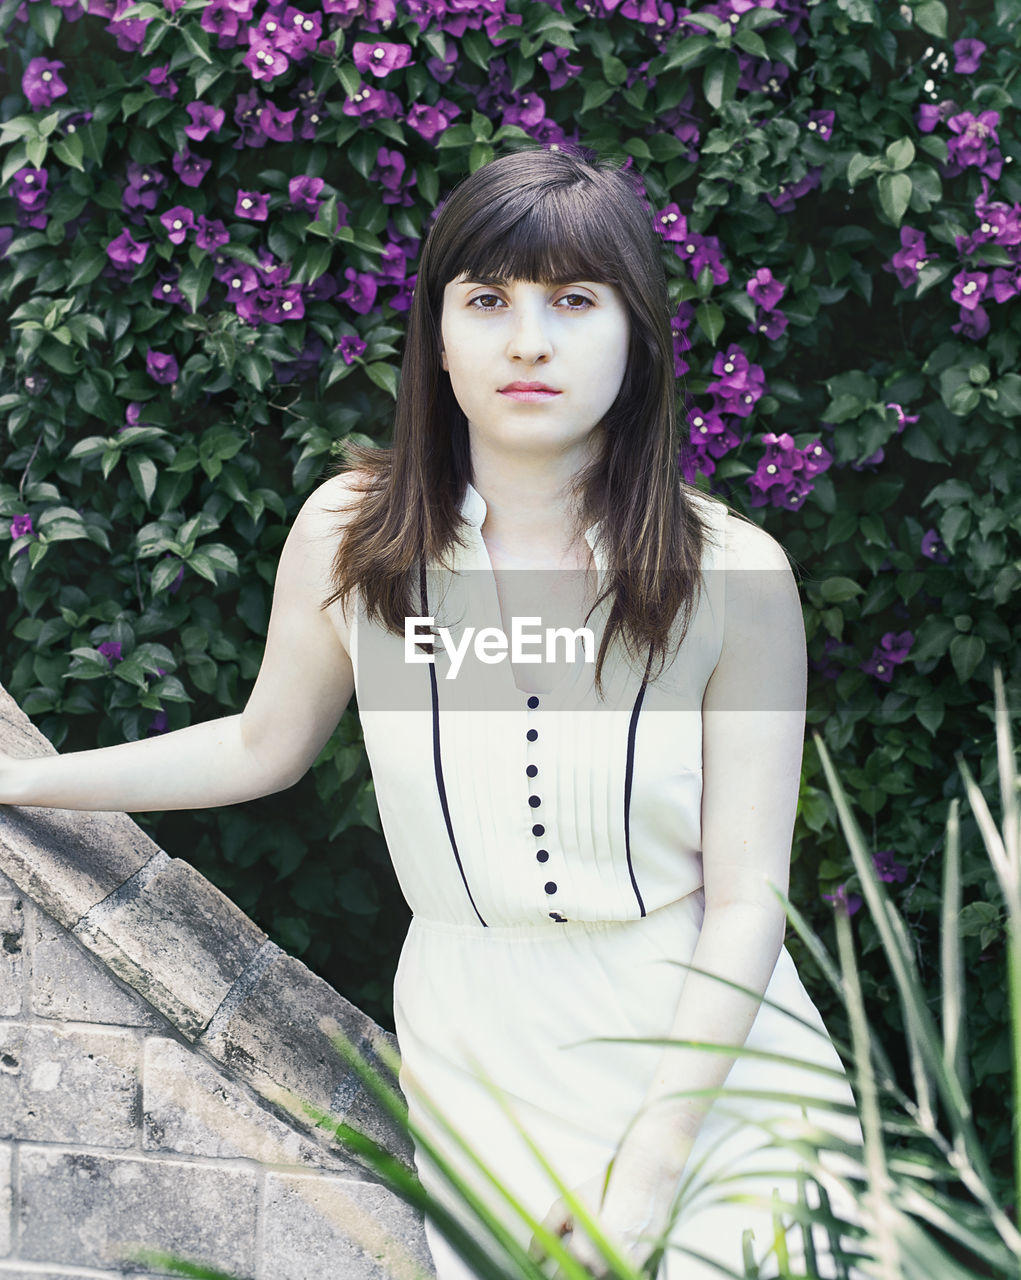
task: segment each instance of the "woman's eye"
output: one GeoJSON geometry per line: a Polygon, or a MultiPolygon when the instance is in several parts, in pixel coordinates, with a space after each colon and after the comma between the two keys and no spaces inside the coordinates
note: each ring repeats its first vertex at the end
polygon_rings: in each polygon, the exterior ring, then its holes
{"type": "Polygon", "coordinates": [[[498,295],[488,294],[478,295],[470,300],[469,305],[480,310],[493,310],[497,308],[492,304],[498,304],[502,302],[498,295]]]}
{"type": "Polygon", "coordinates": [[[561,297],[560,301],[569,303],[567,309],[572,310],[580,310],[585,309],[594,305],[593,300],[586,295],[575,293],[570,293],[561,297]]]}

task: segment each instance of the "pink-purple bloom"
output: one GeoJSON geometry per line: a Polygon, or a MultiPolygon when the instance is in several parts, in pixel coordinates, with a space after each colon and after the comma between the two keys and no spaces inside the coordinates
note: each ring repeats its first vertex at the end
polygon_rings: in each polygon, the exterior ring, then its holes
{"type": "Polygon", "coordinates": [[[910,287],[917,282],[919,270],[930,256],[927,250],[924,233],[904,224],[899,231],[901,247],[888,262],[883,264],[883,269],[896,275],[898,283],[904,288],[910,287]]]}
{"type": "Polygon", "coordinates": [[[314,216],[317,212],[322,201],[320,194],[324,185],[324,179],[312,176],[300,175],[290,179],[288,186],[288,197],[291,204],[300,206],[314,216]]]}
{"type": "Polygon", "coordinates": [[[96,646],[98,652],[107,659],[109,665],[112,667],[114,663],[122,660],[122,646],[121,642],[111,641],[105,641],[96,646]]]}
{"type": "Polygon", "coordinates": [[[767,266],[758,269],[746,285],[746,290],[749,296],[766,312],[774,310],[786,290],[786,286],[774,278],[771,271],[767,266]]]}
{"type": "Polygon", "coordinates": [[[335,349],[341,356],[345,364],[349,365],[353,363],[356,358],[362,356],[367,346],[365,340],[356,335],[343,335],[335,349]]]}
{"type": "Polygon", "coordinates": [[[187,206],[174,206],[159,217],[171,243],[178,245],[184,243],[188,232],[194,229],[195,221],[193,212],[187,206]]]}
{"type": "Polygon", "coordinates": [[[224,110],[202,102],[197,101],[187,104],[186,111],[190,118],[191,123],[184,128],[185,135],[192,140],[198,142],[204,141],[210,133],[218,134],[225,120],[225,114],[224,110]]]}
{"type": "Polygon", "coordinates": [[[44,57],[34,57],[27,63],[22,79],[22,89],[33,110],[40,110],[50,107],[55,99],[67,93],[68,89],[59,73],[65,64],[60,61],[50,60],[44,57]]]}
{"type": "Polygon", "coordinates": [[[870,658],[860,665],[862,670],[885,683],[891,683],[894,668],[906,660],[914,639],[913,633],[909,631],[899,633],[888,632],[883,635],[879,645],[875,647],[870,658]]]}
{"type": "Polygon", "coordinates": [[[956,74],[972,74],[977,71],[983,54],[987,51],[987,46],[980,40],[972,38],[964,38],[954,42],[953,49],[955,61],[952,71],[956,74]]]}
{"type": "Polygon", "coordinates": [[[16,539],[27,536],[34,536],[34,529],[31,515],[26,513],[14,516],[11,522],[9,531],[12,539],[16,539]]]}
{"type": "Polygon", "coordinates": [[[832,456],[818,438],[801,450],[796,446],[792,437],[787,433],[776,434],[771,432],[763,434],[762,441],[766,448],[755,472],[747,481],[752,493],[750,503],[753,507],[768,504],[798,511],[814,488],[813,479],[832,465],[832,456]]]}
{"type": "Polygon", "coordinates": [[[974,311],[979,305],[983,299],[989,280],[988,274],[984,272],[976,272],[962,271],[953,277],[954,288],[952,294],[953,300],[959,304],[964,311],[974,311]]]}
{"type": "Polygon", "coordinates": [[[149,348],[146,357],[146,369],[152,379],[159,384],[166,385],[174,383],[179,375],[179,366],[173,354],[157,352],[149,348]]]}
{"type": "Polygon", "coordinates": [[[411,59],[412,49],[409,44],[383,42],[359,42],[354,43],[352,53],[354,65],[361,74],[370,73],[378,78],[382,78],[394,71],[414,64],[411,59]]]}
{"type": "Polygon", "coordinates": [[[717,408],[740,417],[746,417],[752,413],[755,404],[763,395],[765,388],[764,372],[761,367],[750,362],[740,346],[731,343],[726,352],[717,352],[711,369],[717,378],[706,386],[706,390],[714,396],[717,408]]]}
{"type": "Polygon", "coordinates": [[[832,134],[835,117],[834,110],[818,110],[810,113],[805,127],[810,132],[814,133],[825,141],[829,140],[832,134]]]}
{"type": "Polygon", "coordinates": [[[862,905],[863,899],[859,894],[847,890],[846,885],[842,884],[838,886],[833,894],[823,894],[823,899],[831,903],[836,910],[840,910],[849,917],[856,913],[862,905]]]}
{"type": "Polygon", "coordinates": [[[183,152],[175,152],[172,158],[172,166],[176,175],[183,184],[194,188],[200,185],[212,164],[210,159],[196,155],[186,147],[183,152]]]}
{"type": "Polygon", "coordinates": [[[126,227],[120,234],[107,244],[106,249],[107,254],[114,266],[122,270],[126,270],[141,265],[145,260],[148,250],[149,244],[135,241],[126,227]]]}
{"type": "Polygon", "coordinates": [[[269,195],[241,189],[237,193],[234,210],[235,216],[254,221],[266,221],[268,217],[268,209],[269,195]]]}
{"type": "Polygon", "coordinates": [[[948,140],[948,173],[954,177],[968,167],[976,167],[984,174],[995,181],[1000,177],[1003,161],[998,145],[999,139],[996,131],[1000,121],[1000,114],[992,109],[975,115],[966,111],[950,117],[947,124],[953,136],[948,140]]]}
{"type": "Polygon", "coordinates": [[[897,862],[895,856],[896,851],[891,849],[877,851],[872,857],[873,865],[877,875],[880,880],[887,883],[901,883],[905,881],[907,876],[907,869],[904,865],[897,862]]]}
{"type": "Polygon", "coordinates": [[[428,142],[432,144],[438,135],[448,128],[457,115],[461,114],[461,109],[441,97],[433,107],[422,103],[414,103],[407,112],[406,123],[428,142]]]}
{"type": "Polygon", "coordinates": [[[920,547],[922,555],[936,563],[944,564],[949,563],[949,557],[946,553],[944,544],[936,528],[930,528],[923,534],[920,547]]]}

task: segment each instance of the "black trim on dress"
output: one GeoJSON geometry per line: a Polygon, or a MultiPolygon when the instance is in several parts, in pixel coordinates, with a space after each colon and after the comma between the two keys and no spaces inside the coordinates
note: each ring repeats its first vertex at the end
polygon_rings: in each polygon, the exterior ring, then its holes
{"type": "MultiPolygon", "coordinates": [[[[441,750],[438,688],[434,661],[428,664],[431,692],[434,766],[438,795],[453,855],[468,897],[475,913],[483,927],[489,927],[479,911],[470,889],[459,854],[451,820],[444,781],[441,750]]],[[[428,617],[428,605],[425,562],[423,558],[420,562],[420,605],[422,618],[428,617]]]]}
{"type": "Polygon", "coordinates": [[[624,834],[626,858],[630,879],[640,910],[640,914],[643,918],[647,913],[636,879],[633,867],[630,842],[630,810],[634,765],[634,751],[638,720],[644,699],[653,657],[653,649],[651,645],[643,679],[633,707],[629,723],[624,790],[624,834]]]}

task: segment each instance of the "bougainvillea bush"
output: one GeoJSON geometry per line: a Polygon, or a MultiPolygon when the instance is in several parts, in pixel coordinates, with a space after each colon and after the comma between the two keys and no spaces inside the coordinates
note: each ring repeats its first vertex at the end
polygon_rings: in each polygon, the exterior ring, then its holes
{"type": "MultiPolygon", "coordinates": [[[[874,862],[913,930],[921,971],[936,991],[939,855],[931,824],[959,787],[947,762],[959,751],[988,787],[994,775],[989,694],[994,661],[1018,696],[1017,589],[1021,574],[1021,372],[1021,186],[1015,109],[1021,101],[1021,15],[1014,0],[906,0],[722,0],[685,7],[660,0],[300,0],[299,5],[252,0],[0,0],[0,290],[9,322],[0,336],[0,537],[9,540],[0,580],[4,621],[0,678],[63,750],[154,734],[241,709],[260,661],[277,555],[294,512],[348,439],[387,440],[418,249],[436,207],[456,181],[497,154],[521,147],[579,147],[627,163],[652,210],[670,280],[678,393],[691,434],[678,469],[770,529],[791,552],[801,576],[812,671],[809,708],[871,837],[874,862]]],[[[285,944],[381,1017],[406,914],[389,871],[354,712],[350,711],[307,779],[287,795],[225,810],[142,816],[161,841],[194,861],[285,944]]],[[[962,927],[968,942],[976,1107],[994,1159],[1008,1150],[997,1106],[1007,1062],[1000,915],[987,864],[977,854],[966,866],[962,927]]],[[[819,920],[831,901],[854,916],[865,966],[878,947],[811,745],[806,754],[791,895],[819,920]]],[[[899,1030],[901,1013],[879,967],[862,981],[880,1020],[899,1030]]]]}

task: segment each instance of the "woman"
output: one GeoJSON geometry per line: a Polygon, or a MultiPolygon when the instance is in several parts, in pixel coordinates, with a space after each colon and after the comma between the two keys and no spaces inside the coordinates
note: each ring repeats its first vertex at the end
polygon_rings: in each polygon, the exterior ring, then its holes
{"type": "MultiPolygon", "coordinates": [[[[760,1259],[773,1247],[772,1215],[759,1205],[703,1203],[700,1176],[728,1168],[747,1196],[793,1198],[793,1181],[773,1173],[783,1152],[759,1152],[769,1124],[797,1116],[799,1106],[737,1097],[710,1106],[705,1090],[740,1088],[852,1103],[836,1054],[782,944],[785,918],[773,887],[785,891],[804,728],[805,651],[799,600],[783,551],[767,534],[678,482],[669,305],[657,241],[642,203],[622,172],[555,151],[506,155],[468,177],[443,205],[424,248],[408,329],[392,451],[353,450],[351,469],[321,484],[301,509],[281,555],[264,660],[245,712],[146,741],[43,760],[0,760],[2,802],[134,811],[229,804],[289,787],[310,767],[356,689],[381,815],[397,873],[414,914],[395,983],[395,1015],[411,1116],[497,1207],[501,1204],[438,1127],[425,1100],[434,1100],[522,1202],[599,1275],[598,1255],[522,1136],[525,1131],[627,1256],[642,1263],[683,1181],[685,1203],[660,1275],[687,1280],[719,1275],[712,1258],[740,1270],[746,1230],[760,1259]],[[830,1076],[770,1061],[769,1052],[805,1058],[831,1070],[830,1076]],[[732,1052],[662,1047],[663,1037],[729,1046],[732,1052]]],[[[441,1280],[471,1276],[430,1225],[429,1238],[441,1280]]],[[[443,1182],[420,1152],[422,1180],[443,1198],[443,1182]]],[[[502,1209],[523,1244],[533,1233],[502,1209]]]]}

